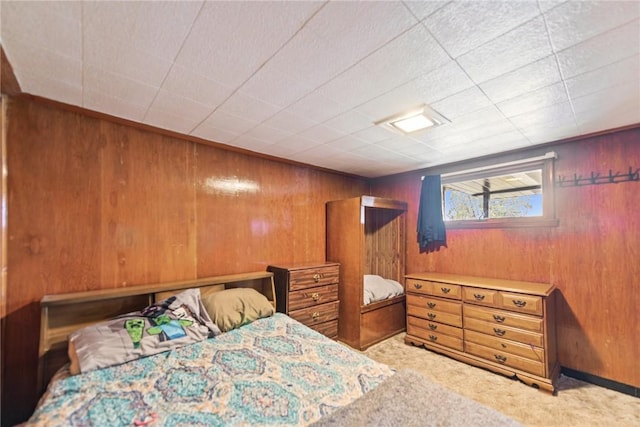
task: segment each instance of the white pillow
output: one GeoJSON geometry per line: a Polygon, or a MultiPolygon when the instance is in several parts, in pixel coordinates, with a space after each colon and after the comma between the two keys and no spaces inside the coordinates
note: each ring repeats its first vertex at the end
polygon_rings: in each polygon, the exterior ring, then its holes
{"type": "Polygon", "coordinates": [[[364,275],[364,287],[363,302],[365,305],[374,302],[390,298],[404,293],[404,289],[402,285],[395,280],[387,279],[377,275],[364,275]]]}

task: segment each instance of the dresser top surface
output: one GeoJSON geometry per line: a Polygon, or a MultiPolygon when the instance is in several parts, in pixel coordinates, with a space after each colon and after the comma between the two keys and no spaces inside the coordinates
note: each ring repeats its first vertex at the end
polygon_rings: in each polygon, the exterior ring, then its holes
{"type": "Polygon", "coordinates": [[[474,287],[493,289],[501,291],[532,294],[542,296],[548,296],[555,290],[554,284],[501,279],[452,274],[429,272],[416,273],[408,274],[404,277],[408,279],[425,280],[474,287]]]}
{"type": "Polygon", "coordinates": [[[269,265],[268,269],[276,269],[293,271],[298,270],[304,270],[309,269],[327,267],[338,266],[341,264],[334,262],[329,262],[322,261],[318,262],[312,263],[314,262],[302,263],[295,263],[279,265],[269,265]]]}

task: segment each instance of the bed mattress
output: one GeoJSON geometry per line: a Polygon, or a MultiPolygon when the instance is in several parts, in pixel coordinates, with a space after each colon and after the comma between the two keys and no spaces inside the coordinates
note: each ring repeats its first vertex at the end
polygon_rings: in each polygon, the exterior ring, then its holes
{"type": "Polygon", "coordinates": [[[270,317],[259,320],[211,339],[120,365],[73,376],[63,369],[54,378],[27,425],[114,426],[123,425],[181,426],[215,425],[307,425],[349,404],[376,387],[394,373],[392,369],[325,337],[285,315],[277,313],[270,317]]]}

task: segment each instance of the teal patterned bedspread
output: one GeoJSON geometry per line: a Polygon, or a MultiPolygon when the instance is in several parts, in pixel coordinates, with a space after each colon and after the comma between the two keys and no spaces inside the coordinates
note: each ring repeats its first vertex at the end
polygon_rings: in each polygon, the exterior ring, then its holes
{"type": "Polygon", "coordinates": [[[209,426],[306,425],[335,410],[352,402],[394,374],[392,369],[325,337],[285,315],[277,313],[273,316],[262,319],[211,339],[157,355],[137,360],[115,367],[98,370],[71,377],[62,371],[52,382],[27,425],[66,426],[209,426]]]}

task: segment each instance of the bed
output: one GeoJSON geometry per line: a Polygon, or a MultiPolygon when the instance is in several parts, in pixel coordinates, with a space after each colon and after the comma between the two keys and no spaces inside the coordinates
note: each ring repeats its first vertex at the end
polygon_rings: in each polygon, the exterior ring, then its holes
{"type": "Polygon", "coordinates": [[[327,202],[327,240],[326,257],[328,261],[340,263],[340,274],[341,280],[339,290],[340,308],[338,336],[340,340],[359,350],[363,350],[374,344],[403,331],[406,329],[406,310],[404,290],[405,258],[405,233],[407,204],[401,201],[373,196],[362,196],[353,198],[327,202]],[[397,292],[390,292],[383,298],[372,300],[367,295],[367,278],[372,276],[397,283],[402,290],[397,292]]]}
{"type": "MultiPolygon", "coordinates": [[[[97,426],[264,425],[366,425],[354,421],[350,415],[375,407],[377,420],[390,425],[405,420],[409,426],[429,404],[419,396],[414,397],[413,409],[405,405],[405,414],[396,414],[398,405],[418,384],[428,382],[417,373],[398,375],[388,366],[374,361],[280,313],[274,313],[275,304],[272,273],[259,272],[149,286],[48,296],[43,299],[40,358],[40,377],[49,384],[34,413],[25,425],[34,426],[67,425],[97,426]],[[132,318],[132,313],[155,316],[142,339],[134,330],[117,330],[130,347],[151,348],[144,340],[154,338],[160,331],[157,326],[171,326],[170,322],[157,320],[181,312],[173,319],[186,329],[193,327],[206,335],[217,329],[217,333],[158,353],[107,366],[99,366],[103,359],[83,359],[83,348],[101,348],[101,341],[85,346],[86,331],[112,331],[114,324],[124,324],[132,318]],[[54,370],[53,378],[49,381],[48,374],[54,370]],[[160,316],[157,306],[165,309],[160,316]],[[64,354],[72,356],[71,364],[64,354]]],[[[485,407],[479,407],[481,418],[497,425],[515,425],[506,417],[485,407]]],[[[179,335],[172,327],[162,331],[185,340],[196,337],[196,333],[179,335]]],[[[454,400],[448,410],[458,408],[459,402],[454,400]]],[[[369,425],[375,424],[369,416],[369,425]]]]}

